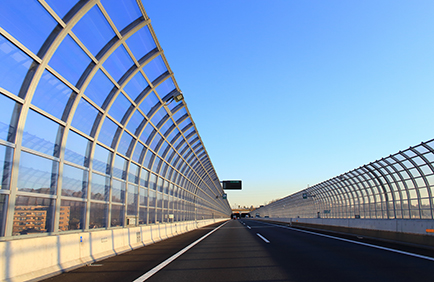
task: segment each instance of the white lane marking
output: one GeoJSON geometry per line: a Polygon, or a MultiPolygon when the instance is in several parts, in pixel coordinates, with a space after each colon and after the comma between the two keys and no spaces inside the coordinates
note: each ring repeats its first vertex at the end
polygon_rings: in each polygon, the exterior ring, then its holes
{"type": "Polygon", "coordinates": [[[200,242],[223,226],[229,222],[230,221],[226,221],[226,222],[222,224],[205,235],[191,244],[172,256],[149,271],[136,279],[132,282],[142,282],[146,280],[169,264],[183,254],[200,242]]]}
{"type": "Polygon", "coordinates": [[[251,227],[247,225],[247,228],[250,229],[251,229],[251,227]]]}
{"type": "Polygon", "coordinates": [[[332,236],[313,232],[294,228],[283,226],[266,223],[263,224],[266,224],[283,228],[295,231],[297,231],[310,234],[324,237],[338,240],[347,242],[361,245],[379,249],[397,253],[427,260],[434,261],[434,258],[417,254],[407,252],[399,250],[389,248],[370,244],[351,240],[332,236]]]}
{"type": "Polygon", "coordinates": [[[266,243],[270,243],[270,241],[263,237],[261,234],[257,233],[256,235],[266,242],[266,243]]]}

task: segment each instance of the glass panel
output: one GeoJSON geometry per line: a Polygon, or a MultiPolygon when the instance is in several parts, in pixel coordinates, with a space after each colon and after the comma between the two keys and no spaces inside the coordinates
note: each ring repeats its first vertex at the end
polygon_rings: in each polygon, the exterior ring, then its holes
{"type": "Polygon", "coordinates": [[[93,169],[100,172],[107,174],[111,174],[110,173],[111,158],[113,153],[99,145],[96,145],[94,154],[93,163],[93,169]]]}
{"type": "MultiPolygon", "coordinates": [[[[67,116],[64,114],[65,108],[72,94],[72,90],[59,80],[56,77],[46,70],[45,70],[39,82],[33,97],[32,100],[32,104],[38,107],[51,114],[59,119],[66,121],[67,116]]],[[[74,95],[75,98],[75,92],[74,95]]]]}
{"type": "Polygon", "coordinates": [[[119,122],[121,123],[123,117],[131,105],[132,105],[128,99],[121,93],[120,92],[118,96],[111,106],[109,110],[109,114],[115,119],[119,122]]]}
{"type": "Polygon", "coordinates": [[[148,190],[149,200],[149,207],[155,207],[156,203],[156,192],[153,190],[148,190]]]}
{"type": "Polygon", "coordinates": [[[3,194],[0,194],[0,237],[2,237],[4,236],[6,224],[5,225],[6,217],[8,196],[3,194]]]}
{"type": "Polygon", "coordinates": [[[167,69],[161,56],[158,56],[146,65],[143,68],[144,71],[150,82],[151,81],[152,82],[162,74],[167,71],[167,69]]]}
{"type": "Polygon", "coordinates": [[[130,67],[134,65],[133,61],[123,46],[124,45],[120,45],[109,57],[103,64],[103,66],[109,73],[113,78],[114,80],[119,81],[119,80],[125,73],[130,67]]]}
{"type": "Polygon", "coordinates": [[[148,183],[149,173],[147,170],[143,169],[141,170],[140,181],[140,186],[148,187],[148,183]]]}
{"type": "Polygon", "coordinates": [[[130,215],[137,215],[138,196],[138,187],[135,185],[133,185],[129,184],[128,189],[128,196],[127,201],[128,199],[127,214],[130,215]]]}
{"type": "Polygon", "coordinates": [[[127,44],[135,57],[137,61],[139,60],[148,53],[155,48],[156,48],[156,45],[153,39],[148,27],[146,26],[145,26],[135,33],[129,38],[126,41],[127,44]]]}
{"type": "Polygon", "coordinates": [[[144,154],[145,147],[139,142],[137,142],[136,145],[133,156],[132,157],[133,161],[135,161],[139,163],[142,163],[140,162],[141,158],[143,152],[144,154]]]}
{"type": "MultiPolygon", "coordinates": [[[[168,78],[163,82],[156,88],[156,91],[161,98],[165,97],[165,96],[176,88],[172,78],[168,78]]],[[[175,105],[178,103],[172,103],[175,105]]]]}
{"type": "Polygon", "coordinates": [[[113,170],[113,176],[118,178],[125,179],[126,179],[127,160],[122,157],[118,155],[116,155],[113,170]]]}
{"type": "Polygon", "coordinates": [[[142,206],[147,206],[147,200],[148,194],[148,190],[143,188],[140,188],[140,197],[139,201],[140,200],[139,204],[142,206]]]}
{"type": "Polygon", "coordinates": [[[87,198],[88,175],[88,171],[76,168],[68,165],[64,165],[63,170],[62,193],[61,191],[62,196],[65,196],[81,198],[87,198]]]}
{"type": "Polygon", "coordinates": [[[124,207],[120,205],[112,205],[111,208],[111,227],[122,226],[123,226],[124,216],[124,207]]]}
{"type": "Polygon", "coordinates": [[[150,92],[142,102],[140,103],[139,107],[143,112],[144,114],[148,116],[149,113],[152,109],[159,101],[159,100],[155,94],[153,93],[155,92],[150,92]]]}
{"type": "Polygon", "coordinates": [[[103,201],[108,201],[109,198],[110,180],[108,177],[93,173],[92,175],[91,188],[91,199],[103,201]]]}
{"type": "Polygon", "coordinates": [[[50,60],[49,65],[52,67],[67,80],[74,85],[77,83],[82,74],[89,64],[91,60],[86,54],[68,34],[59,46],[50,60]]]}
{"type": "Polygon", "coordinates": [[[98,203],[91,203],[90,208],[90,212],[89,229],[103,228],[107,227],[107,222],[108,204],[98,203]]]}
{"type": "Polygon", "coordinates": [[[126,186],[125,182],[113,179],[112,182],[112,202],[125,203],[125,196],[126,186]]]}
{"type": "MultiPolygon", "coordinates": [[[[29,70],[33,60],[6,39],[0,34],[0,87],[1,87],[18,96],[22,84],[29,70]]],[[[0,7],[0,13],[2,14],[3,10],[0,7]]],[[[0,1],[1,4],[5,2],[0,1]]]]}
{"type": "Polygon", "coordinates": [[[99,134],[98,140],[105,144],[105,145],[109,146],[113,148],[115,144],[112,143],[114,143],[113,141],[115,137],[116,132],[118,128],[117,124],[115,123],[107,117],[106,117],[104,121],[103,125],[99,134]]]}
{"type": "Polygon", "coordinates": [[[143,208],[141,207],[139,211],[139,224],[147,224],[147,208],[143,208]]]}
{"type": "Polygon", "coordinates": [[[161,131],[166,137],[168,133],[168,130],[172,127],[173,123],[171,119],[167,119],[165,123],[164,123],[160,129],[160,133],[161,131]]]}
{"type": "Polygon", "coordinates": [[[151,145],[151,149],[155,151],[156,151],[156,148],[158,144],[161,140],[162,139],[161,135],[157,133],[154,138],[151,145]]]}
{"type": "Polygon", "coordinates": [[[159,112],[155,113],[151,120],[154,125],[157,125],[167,114],[166,109],[165,111],[164,107],[162,107],[157,111],[159,112]]]}
{"type": "Polygon", "coordinates": [[[56,0],[45,0],[51,7],[56,13],[60,18],[63,18],[67,13],[79,0],[64,0],[60,1],[56,0]]]}
{"type": "Polygon", "coordinates": [[[65,150],[65,160],[72,162],[79,165],[88,167],[89,163],[88,162],[88,156],[91,144],[89,140],[78,134],[70,130],[69,132],[65,150]]]}
{"type": "Polygon", "coordinates": [[[153,208],[149,207],[148,210],[149,217],[148,222],[149,224],[153,224],[156,223],[156,217],[155,219],[156,215],[155,208],[153,208]]]}
{"type": "MultiPolygon", "coordinates": [[[[10,190],[9,189],[10,185],[10,181],[12,164],[13,159],[14,149],[9,147],[0,145],[0,169],[1,181],[1,185],[0,189],[10,190]]],[[[1,215],[0,217],[0,224],[1,222],[1,215]]],[[[1,206],[0,208],[0,214],[1,212],[1,206]]],[[[1,236],[1,231],[0,234],[1,236]]]]}
{"type": "Polygon", "coordinates": [[[74,27],[72,30],[75,34],[91,53],[96,56],[101,49],[116,35],[104,17],[97,5],[90,9],[74,27]]]}
{"type": "Polygon", "coordinates": [[[36,233],[53,232],[53,211],[55,207],[54,200],[50,199],[22,196],[17,196],[14,214],[13,230],[12,232],[12,236],[29,234],[36,233]]]}
{"type": "Polygon", "coordinates": [[[73,120],[71,125],[87,135],[90,135],[96,119],[99,113],[99,111],[95,108],[92,105],[82,98],[81,98],[78,105],[74,115],[73,120]]]}
{"type": "Polygon", "coordinates": [[[142,91],[148,87],[148,83],[147,82],[141,73],[142,72],[138,72],[127,84],[123,89],[128,95],[132,100],[135,100],[139,95],[142,91]]]}
{"type": "Polygon", "coordinates": [[[138,111],[136,110],[130,119],[126,126],[126,127],[131,133],[136,134],[136,132],[139,127],[145,120],[144,116],[138,111]]]}
{"type": "Polygon", "coordinates": [[[118,29],[120,31],[133,21],[142,16],[139,8],[135,0],[111,1],[113,0],[103,0],[101,2],[118,29]]]}
{"type": "Polygon", "coordinates": [[[97,104],[98,106],[102,107],[104,102],[105,102],[107,96],[109,95],[111,91],[114,91],[114,85],[108,77],[99,69],[95,74],[85,91],[84,94],[97,104]]]}
{"type": "Polygon", "coordinates": [[[130,163],[130,165],[128,175],[128,181],[134,183],[138,183],[139,180],[138,175],[140,171],[140,167],[133,163],[130,163]]]}
{"type": "Polygon", "coordinates": [[[121,154],[125,155],[125,156],[129,157],[131,152],[128,153],[128,150],[130,146],[133,139],[133,138],[131,135],[124,131],[124,132],[122,135],[121,141],[119,143],[117,151],[121,154]]]}
{"type": "Polygon", "coordinates": [[[187,112],[185,108],[186,107],[183,107],[173,114],[173,120],[174,118],[175,122],[178,122],[179,119],[186,114],[187,114],[187,112]]]}
{"type": "Polygon", "coordinates": [[[143,164],[144,167],[151,168],[152,163],[154,155],[151,151],[147,151],[143,164]]]}
{"type": "MultiPolygon", "coordinates": [[[[18,119],[12,117],[19,115],[21,109],[20,105],[16,103],[11,99],[7,97],[0,94],[0,139],[2,139],[11,142],[15,142],[15,136],[17,124],[18,119]]],[[[1,60],[0,62],[0,69],[1,67],[1,60]]]]}
{"type": "Polygon", "coordinates": [[[140,136],[140,140],[146,144],[148,145],[147,141],[149,137],[154,130],[154,127],[149,123],[148,123],[142,132],[140,136]]]}
{"type": "Polygon", "coordinates": [[[85,225],[85,219],[86,215],[85,211],[86,207],[86,203],[82,202],[66,200],[61,200],[60,214],[59,221],[59,231],[77,230],[84,229],[85,225]]]}
{"type": "Polygon", "coordinates": [[[23,2],[12,0],[2,0],[0,3],[0,26],[17,39],[33,52],[35,54],[37,54],[43,44],[52,31],[56,27],[57,23],[41,5],[35,0],[23,2]]]}
{"type": "Polygon", "coordinates": [[[156,190],[157,182],[157,177],[156,175],[151,173],[150,175],[149,184],[149,188],[153,190],[156,190]]]}
{"type": "Polygon", "coordinates": [[[20,160],[19,165],[19,169],[18,182],[17,187],[19,191],[28,192],[48,194],[55,194],[57,183],[58,167],[58,163],[54,161],[44,158],[25,152],[21,152],[20,160]]]}

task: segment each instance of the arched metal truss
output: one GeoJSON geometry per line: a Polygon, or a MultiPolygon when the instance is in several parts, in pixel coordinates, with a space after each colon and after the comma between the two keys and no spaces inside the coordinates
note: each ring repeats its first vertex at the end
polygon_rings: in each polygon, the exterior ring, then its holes
{"type": "Polygon", "coordinates": [[[219,180],[185,103],[172,101],[172,96],[180,91],[140,0],[125,0],[121,1],[99,0],[78,1],[36,0],[21,1],[5,0],[0,3],[0,151],[2,183],[0,191],[0,236],[6,237],[31,233],[59,232],[200,219],[229,216],[231,211],[228,202],[220,197],[223,193],[219,180]]]}
{"type": "Polygon", "coordinates": [[[276,218],[358,218],[381,219],[433,219],[434,191],[434,139],[373,162],[315,185],[274,202],[255,211],[261,215],[276,218]]]}

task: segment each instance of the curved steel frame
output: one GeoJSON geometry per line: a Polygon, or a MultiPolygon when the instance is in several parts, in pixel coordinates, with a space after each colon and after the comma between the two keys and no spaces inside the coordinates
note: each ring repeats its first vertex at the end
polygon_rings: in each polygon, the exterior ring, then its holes
{"type": "Polygon", "coordinates": [[[261,215],[276,218],[314,218],[318,217],[325,218],[359,218],[382,219],[433,219],[434,191],[434,139],[373,162],[320,183],[281,199],[255,211],[261,215]]]}
{"type": "MultiPolygon", "coordinates": [[[[122,211],[122,222],[119,226],[127,226],[126,215],[139,218],[139,211],[145,210],[146,218],[142,223],[154,223],[159,221],[188,220],[229,216],[231,211],[228,202],[220,197],[223,192],[219,180],[185,103],[180,101],[175,107],[168,105],[173,94],[180,91],[151,25],[150,21],[140,0],[131,2],[140,8],[141,15],[122,30],[118,30],[101,0],[79,1],[62,20],[45,0],[37,1],[57,23],[55,30],[51,33],[37,54],[33,52],[0,25],[0,35],[29,57],[33,62],[23,83],[19,95],[11,92],[0,84],[0,95],[12,99],[20,110],[16,110],[11,118],[10,128],[17,129],[5,140],[0,140],[0,146],[8,151],[4,161],[3,185],[0,190],[1,225],[0,236],[6,237],[20,234],[14,231],[14,226],[22,223],[17,215],[18,208],[17,199],[23,197],[54,201],[53,207],[46,212],[52,214],[45,232],[58,232],[63,230],[58,226],[61,215],[61,200],[82,203],[85,209],[80,230],[92,228],[89,224],[91,203],[108,206],[103,219],[103,227],[110,227],[113,207],[122,211]],[[43,75],[47,71],[73,91],[64,112],[69,114],[66,119],[61,119],[33,104],[32,99],[43,75]],[[95,57],[72,31],[76,24],[94,7],[98,7],[115,35],[95,57]],[[20,175],[24,174],[25,168],[20,167],[22,151],[53,162],[51,193],[39,193],[17,189],[20,175]],[[48,64],[64,40],[68,35],[81,49],[92,60],[76,84],[72,83],[48,64]],[[26,147],[23,143],[27,119],[30,109],[60,126],[55,146],[59,153],[50,154],[38,149],[26,147]],[[77,134],[90,142],[86,157],[89,163],[82,165],[65,160],[67,143],[70,132],[77,134]],[[135,64],[117,81],[103,65],[119,46],[123,47],[135,64]],[[79,169],[86,175],[83,180],[86,184],[81,198],[62,195],[62,187],[67,185],[63,172],[65,165],[79,169]],[[99,70],[110,80],[114,87],[101,106],[86,95],[86,89],[99,70]],[[136,58],[126,42],[129,38],[144,27],[148,27],[156,47],[141,58],[136,58]],[[88,135],[72,125],[74,115],[82,99],[88,103],[99,112],[92,126],[92,132],[88,135]],[[148,85],[135,100],[126,95],[124,88],[138,72],[144,77],[148,85]],[[91,197],[93,176],[101,175],[108,179],[108,198],[100,200],[91,197]],[[151,82],[143,69],[157,57],[161,57],[167,70],[151,82]],[[109,112],[116,104],[116,100],[119,95],[123,95],[131,105],[121,120],[114,119],[109,112]],[[112,121],[118,128],[113,136],[111,147],[99,141],[102,128],[106,119],[112,121]],[[106,174],[95,168],[99,164],[94,158],[97,145],[107,151],[109,156],[106,166],[110,168],[106,174]],[[139,106],[151,93],[155,93],[158,100],[150,112],[146,114],[139,106]],[[145,118],[135,132],[128,131],[127,126],[136,111],[145,118]],[[157,87],[170,80],[174,83],[174,89],[163,97],[158,94],[157,87]],[[127,152],[123,153],[118,151],[122,139],[127,133],[131,139],[127,152]],[[116,158],[126,161],[120,177],[114,174],[116,158]],[[113,183],[120,184],[121,200],[114,200],[113,183]],[[138,161],[132,158],[137,149],[143,148],[138,161]],[[153,131],[146,137],[145,127],[150,124],[153,131]],[[175,120],[174,116],[185,110],[184,115],[175,120]],[[156,115],[162,110],[165,115],[160,118],[156,115]],[[136,173],[131,170],[134,165],[139,169],[136,173]],[[165,123],[169,128],[162,133],[165,123]],[[179,126],[184,122],[188,122],[184,127],[179,126]],[[174,138],[168,140],[173,132],[174,138]],[[155,194],[156,204],[152,201],[155,194]]],[[[41,146],[52,146],[48,141],[35,138],[33,142],[41,146]]],[[[29,178],[36,173],[42,179],[51,178],[42,172],[38,173],[34,170],[29,172],[29,178]]]]}

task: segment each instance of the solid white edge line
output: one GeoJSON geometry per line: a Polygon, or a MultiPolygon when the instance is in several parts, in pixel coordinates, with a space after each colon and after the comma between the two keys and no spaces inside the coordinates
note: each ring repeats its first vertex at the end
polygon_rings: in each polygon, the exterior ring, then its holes
{"type": "Polygon", "coordinates": [[[418,258],[434,261],[434,258],[432,257],[425,256],[407,252],[389,248],[370,244],[351,240],[332,236],[319,233],[317,233],[310,231],[303,230],[285,226],[271,224],[269,223],[264,223],[266,224],[283,228],[295,231],[297,231],[310,234],[324,237],[343,241],[357,244],[370,247],[388,251],[406,255],[411,256],[418,258]]]}
{"type": "Polygon", "coordinates": [[[200,242],[223,226],[229,222],[230,221],[226,221],[226,222],[222,224],[191,244],[172,256],[149,271],[136,279],[132,282],[142,282],[146,280],[169,264],[183,254],[200,242]]]}
{"type": "Polygon", "coordinates": [[[270,241],[268,240],[260,234],[258,232],[256,235],[261,238],[261,239],[267,243],[270,243],[270,241]]]}

